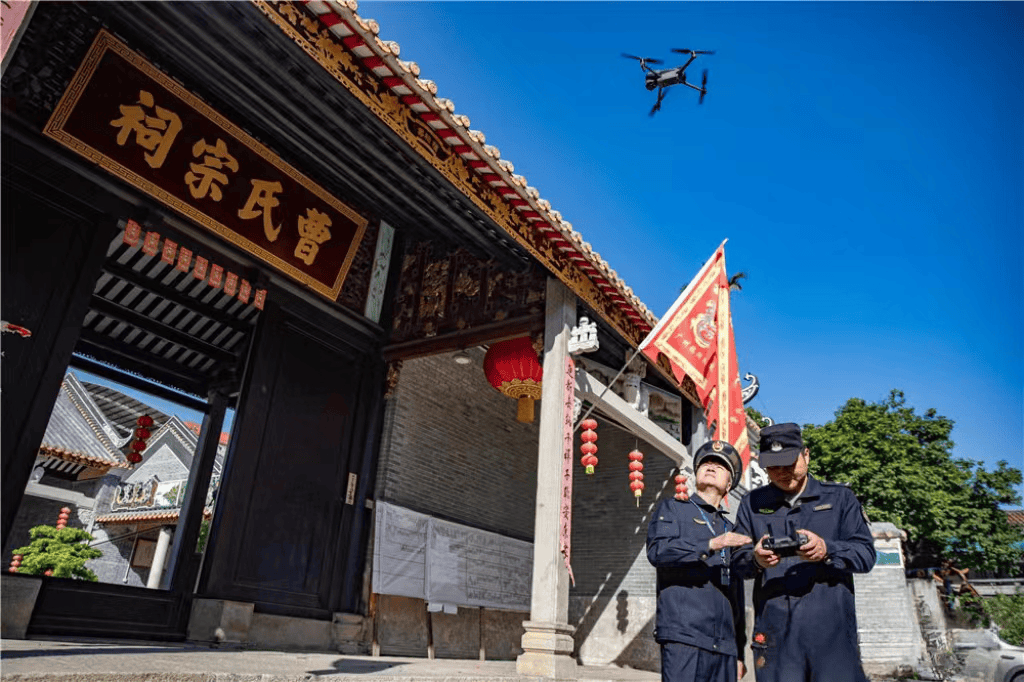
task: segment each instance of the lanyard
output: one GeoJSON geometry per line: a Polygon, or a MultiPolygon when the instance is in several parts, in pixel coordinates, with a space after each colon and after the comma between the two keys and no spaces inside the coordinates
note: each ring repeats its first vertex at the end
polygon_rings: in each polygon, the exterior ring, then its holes
{"type": "MultiPolygon", "coordinates": [[[[730,584],[730,547],[725,547],[721,549],[722,554],[723,564],[721,575],[721,579],[722,585],[726,586],[730,584]]],[[[708,527],[712,537],[716,537],[716,531],[713,524],[699,504],[690,498],[690,502],[696,507],[702,518],[708,527]]],[[[726,525],[723,522],[723,533],[726,529],[726,525]]]]}

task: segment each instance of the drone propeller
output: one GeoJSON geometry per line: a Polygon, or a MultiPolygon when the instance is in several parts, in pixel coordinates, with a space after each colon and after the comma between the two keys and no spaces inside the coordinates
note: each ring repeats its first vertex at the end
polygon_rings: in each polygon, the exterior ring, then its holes
{"type": "Polygon", "coordinates": [[[708,71],[706,68],[703,72],[701,89],[698,104],[702,104],[707,91],[706,88],[708,77],[708,71]]]}
{"type": "Polygon", "coordinates": [[[715,51],[698,50],[682,49],[673,49],[670,51],[683,54],[706,54],[711,55],[715,54],[715,51]]]}
{"type": "Polygon", "coordinates": [[[629,58],[645,63],[658,64],[662,64],[662,60],[654,58],[645,58],[625,53],[622,53],[622,57],[629,58]]]}

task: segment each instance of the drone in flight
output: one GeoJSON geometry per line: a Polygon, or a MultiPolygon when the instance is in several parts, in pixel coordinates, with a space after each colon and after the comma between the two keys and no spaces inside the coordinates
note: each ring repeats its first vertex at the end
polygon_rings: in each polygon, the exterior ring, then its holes
{"type": "Polygon", "coordinates": [[[661,107],[667,87],[674,85],[681,84],[696,90],[700,93],[699,101],[702,105],[706,90],[708,69],[703,70],[701,85],[696,85],[687,81],[685,72],[692,62],[696,60],[698,55],[712,55],[714,51],[682,49],[672,49],[672,52],[690,55],[689,59],[681,66],[665,69],[657,69],[651,68],[650,64],[661,65],[663,60],[632,55],[623,53],[623,57],[638,60],[645,73],[645,86],[647,90],[652,91],[657,87],[658,91],[657,100],[651,110],[649,115],[653,116],[661,107]]]}

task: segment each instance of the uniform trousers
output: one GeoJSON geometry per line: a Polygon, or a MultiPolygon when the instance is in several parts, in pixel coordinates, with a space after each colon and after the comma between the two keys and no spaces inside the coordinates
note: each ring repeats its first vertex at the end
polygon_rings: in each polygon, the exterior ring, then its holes
{"type": "Polygon", "coordinates": [[[661,674],[662,682],[737,682],[737,659],[733,656],[709,651],[689,645],[675,642],[663,642],[661,646],[661,674]]]}
{"type": "Polygon", "coordinates": [[[787,636],[775,646],[752,645],[753,662],[756,682],[867,682],[860,660],[855,633],[851,636],[838,632],[830,632],[829,622],[824,620],[807,622],[803,628],[792,628],[787,636]]]}

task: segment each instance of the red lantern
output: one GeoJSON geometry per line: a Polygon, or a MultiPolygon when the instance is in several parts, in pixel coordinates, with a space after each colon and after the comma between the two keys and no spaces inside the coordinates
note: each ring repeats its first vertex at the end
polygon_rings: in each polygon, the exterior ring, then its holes
{"type": "Polygon", "coordinates": [[[517,420],[523,423],[531,423],[534,418],[534,402],[541,397],[543,371],[529,336],[492,344],[488,349],[483,362],[485,374],[489,382],[495,389],[508,396],[518,400],[517,413],[517,420]]]}
{"type": "Polygon", "coordinates": [[[639,498],[641,497],[644,486],[643,480],[644,476],[642,472],[644,467],[642,462],[644,455],[638,450],[632,450],[628,456],[630,460],[629,467],[631,472],[629,476],[630,480],[630,487],[636,498],[637,507],[639,505],[639,498]]]}
{"type": "Polygon", "coordinates": [[[69,507],[61,508],[56,525],[56,529],[62,529],[66,527],[71,511],[69,507]]]}
{"type": "Polygon", "coordinates": [[[22,555],[13,555],[8,571],[11,573],[15,573],[19,572],[18,568],[21,564],[22,555]]]}
{"type": "Polygon", "coordinates": [[[688,495],[686,487],[687,477],[681,474],[677,474],[675,477],[676,487],[676,491],[675,498],[683,501],[688,500],[688,495]]]}
{"type": "Polygon", "coordinates": [[[147,441],[152,434],[148,427],[154,426],[154,420],[150,415],[143,414],[136,421],[138,427],[134,433],[136,439],[130,445],[131,449],[125,456],[129,463],[134,464],[141,462],[143,458],[141,452],[147,448],[147,441]]]}
{"type": "Polygon", "coordinates": [[[47,569],[44,573],[45,576],[52,576],[53,574],[53,570],[51,569],[47,569]]]}
{"type": "Polygon", "coordinates": [[[598,462],[598,458],[595,455],[598,449],[596,443],[598,436],[595,430],[597,427],[597,420],[589,418],[582,421],[580,426],[584,429],[580,436],[582,442],[581,451],[584,455],[581,459],[581,464],[585,467],[587,475],[592,475],[598,462]]]}

